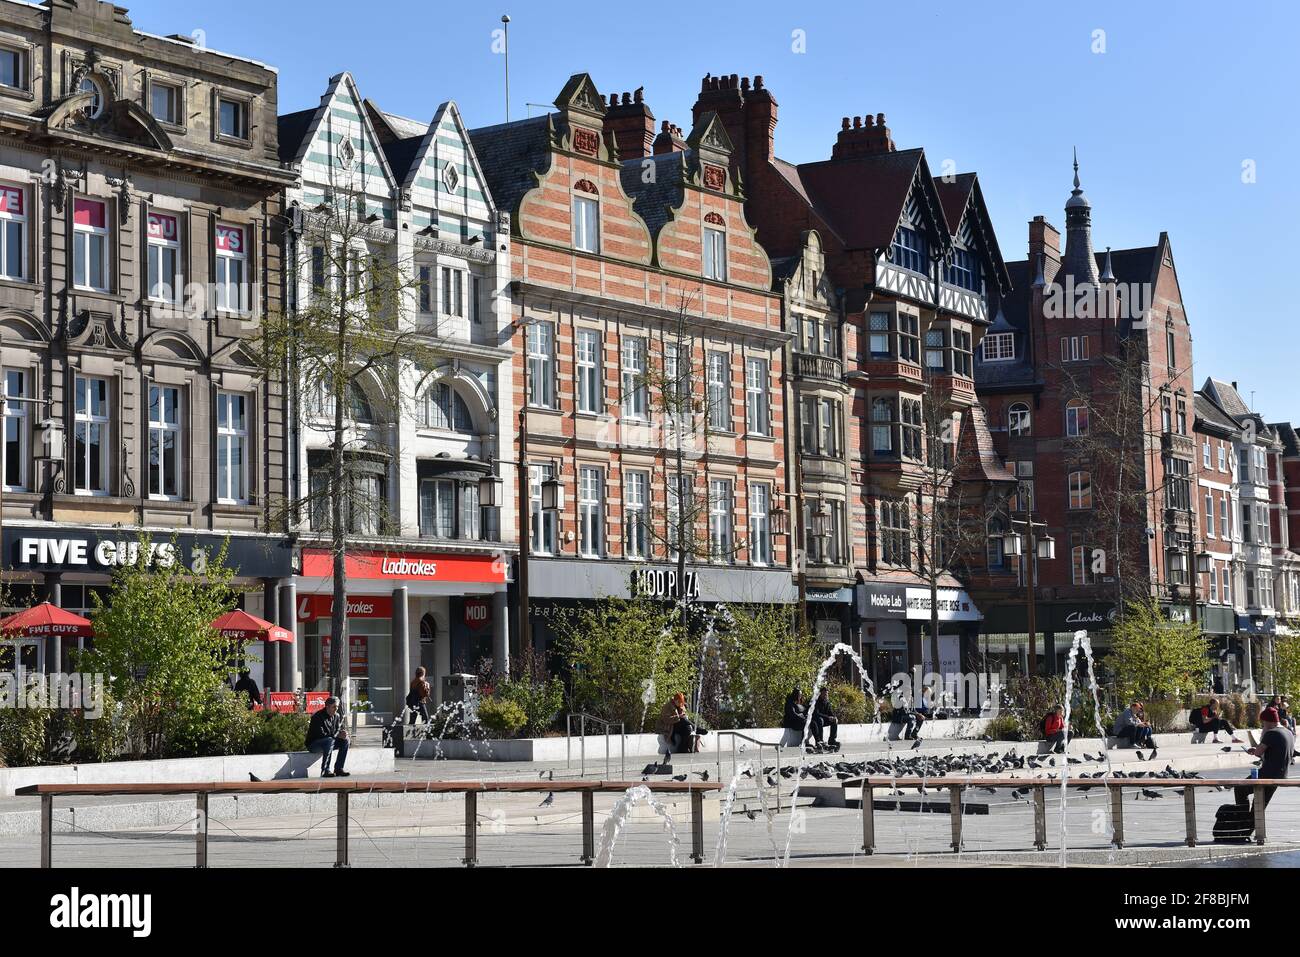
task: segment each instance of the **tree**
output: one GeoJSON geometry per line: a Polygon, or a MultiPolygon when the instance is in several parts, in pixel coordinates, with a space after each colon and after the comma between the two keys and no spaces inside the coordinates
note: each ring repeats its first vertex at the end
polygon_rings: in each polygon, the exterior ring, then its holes
{"type": "Polygon", "coordinates": [[[1170,621],[1163,617],[1159,604],[1153,597],[1129,602],[1125,615],[1113,627],[1111,634],[1111,649],[1106,661],[1115,678],[1117,692],[1125,699],[1165,699],[1203,685],[1209,666],[1209,642],[1201,636],[1199,624],[1170,621]]]}
{"type": "Polygon", "coordinates": [[[354,182],[336,185],[319,206],[302,212],[288,227],[286,274],[291,287],[288,310],[265,318],[258,337],[258,350],[268,375],[288,381],[293,412],[305,426],[328,436],[328,467],[311,469],[306,487],[285,497],[286,522],[296,525],[305,511],[314,530],[328,532],[333,566],[332,647],[329,682],[331,693],[340,695],[347,644],[346,595],[346,555],[348,534],[382,534],[391,528],[384,496],[374,494],[374,463],[390,459],[398,420],[413,404],[419,370],[429,371],[442,352],[436,330],[407,321],[414,296],[432,292],[422,288],[411,261],[399,260],[394,247],[377,245],[385,239],[367,220],[362,189],[354,182]]]}
{"type": "Polygon", "coordinates": [[[115,567],[107,598],[93,591],[95,636],[93,649],[84,653],[78,665],[83,672],[105,674],[114,699],[123,703],[130,731],[128,746],[134,757],[158,757],[170,752],[176,736],[207,721],[219,703],[238,648],[211,626],[214,620],[235,606],[231,569],[225,565],[226,545],[192,568],[177,558],[181,553],[174,542],[154,545],[147,534],[140,534],[134,562],[115,567]]]}
{"type": "Polygon", "coordinates": [[[1291,698],[1300,695],[1300,634],[1276,635],[1272,640],[1272,653],[1261,661],[1262,676],[1271,692],[1291,698]]]}
{"type": "Polygon", "coordinates": [[[794,687],[801,687],[807,695],[823,658],[808,632],[791,633],[788,610],[774,605],[730,605],[727,624],[718,632],[718,660],[726,670],[721,676],[721,686],[735,723],[746,722],[753,727],[777,727],[781,724],[785,699],[794,687]]]}

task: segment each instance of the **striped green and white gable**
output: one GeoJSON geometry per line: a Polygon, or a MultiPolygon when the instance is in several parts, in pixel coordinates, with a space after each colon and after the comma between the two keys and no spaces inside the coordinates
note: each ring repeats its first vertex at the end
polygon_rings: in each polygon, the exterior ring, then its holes
{"type": "Polygon", "coordinates": [[[332,78],[297,156],[296,163],[301,175],[300,202],[308,208],[324,201],[326,188],[332,189],[336,194],[362,192],[365,196],[366,215],[375,214],[390,222],[394,217],[395,181],[354,81],[349,73],[343,72],[332,78]]]}
{"type": "Polygon", "coordinates": [[[405,186],[410,189],[412,208],[412,225],[419,228],[432,222],[432,211],[437,210],[440,235],[455,240],[482,235],[492,227],[494,208],[490,193],[455,102],[449,101],[439,107],[407,176],[405,186]]]}

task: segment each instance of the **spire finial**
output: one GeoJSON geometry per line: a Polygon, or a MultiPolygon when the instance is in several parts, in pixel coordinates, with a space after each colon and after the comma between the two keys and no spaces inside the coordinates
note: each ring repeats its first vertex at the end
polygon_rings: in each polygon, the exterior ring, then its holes
{"type": "Polygon", "coordinates": [[[1075,190],[1080,189],[1079,166],[1077,156],[1077,145],[1074,149],[1074,157],[1073,161],[1074,177],[1073,183],[1075,190]]]}

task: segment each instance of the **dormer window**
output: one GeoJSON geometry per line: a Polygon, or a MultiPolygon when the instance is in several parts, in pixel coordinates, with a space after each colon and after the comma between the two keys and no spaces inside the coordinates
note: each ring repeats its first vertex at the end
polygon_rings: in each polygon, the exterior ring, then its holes
{"type": "Polygon", "coordinates": [[[923,233],[910,227],[900,226],[897,231],[892,248],[892,262],[902,268],[923,274],[928,273],[928,245],[923,233]]]}
{"type": "Polygon", "coordinates": [[[240,140],[245,140],[249,139],[248,104],[243,101],[223,96],[218,96],[218,131],[220,136],[240,140]]]}
{"type": "Polygon", "coordinates": [[[1014,333],[988,333],[982,340],[982,359],[987,362],[994,361],[1009,361],[1015,359],[1014,333]]]}

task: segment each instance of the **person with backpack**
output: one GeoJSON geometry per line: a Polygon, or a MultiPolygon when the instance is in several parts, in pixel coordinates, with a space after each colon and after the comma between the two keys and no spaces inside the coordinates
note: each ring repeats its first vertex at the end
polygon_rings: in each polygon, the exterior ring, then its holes
{"type": "Polygon", "coordinates": [[[427,673],[425,667],[421,666],[416,669],[414,677],[411,681],[405,701],[409,717],[409,724],[414,725],[418,716],[427,724],[430,720],[427,704],[431,694],[431,687],[426,677],[427,673]]]}
{"type": "Polygon", "coordinates": [[[1218,734],[1222,731],[1230,734],[1232,743],[1243,743],[1236,735],[1234,727],[1222,716],[1217,698],[1211,697],[1205,706],[1192,709],[1188,719],[1193,729],[1204,735],[1212,735],[1211,743],[1219,743],[1218,734]]]}
{"type": "Polygon", "coordinates": [[[1042,728],[1044,739],[1050,750],[1060,754],[1064,751],[1065,725],[1062,706],[1058,705],[1051,709],[1042,721],[1042,728]]]}

